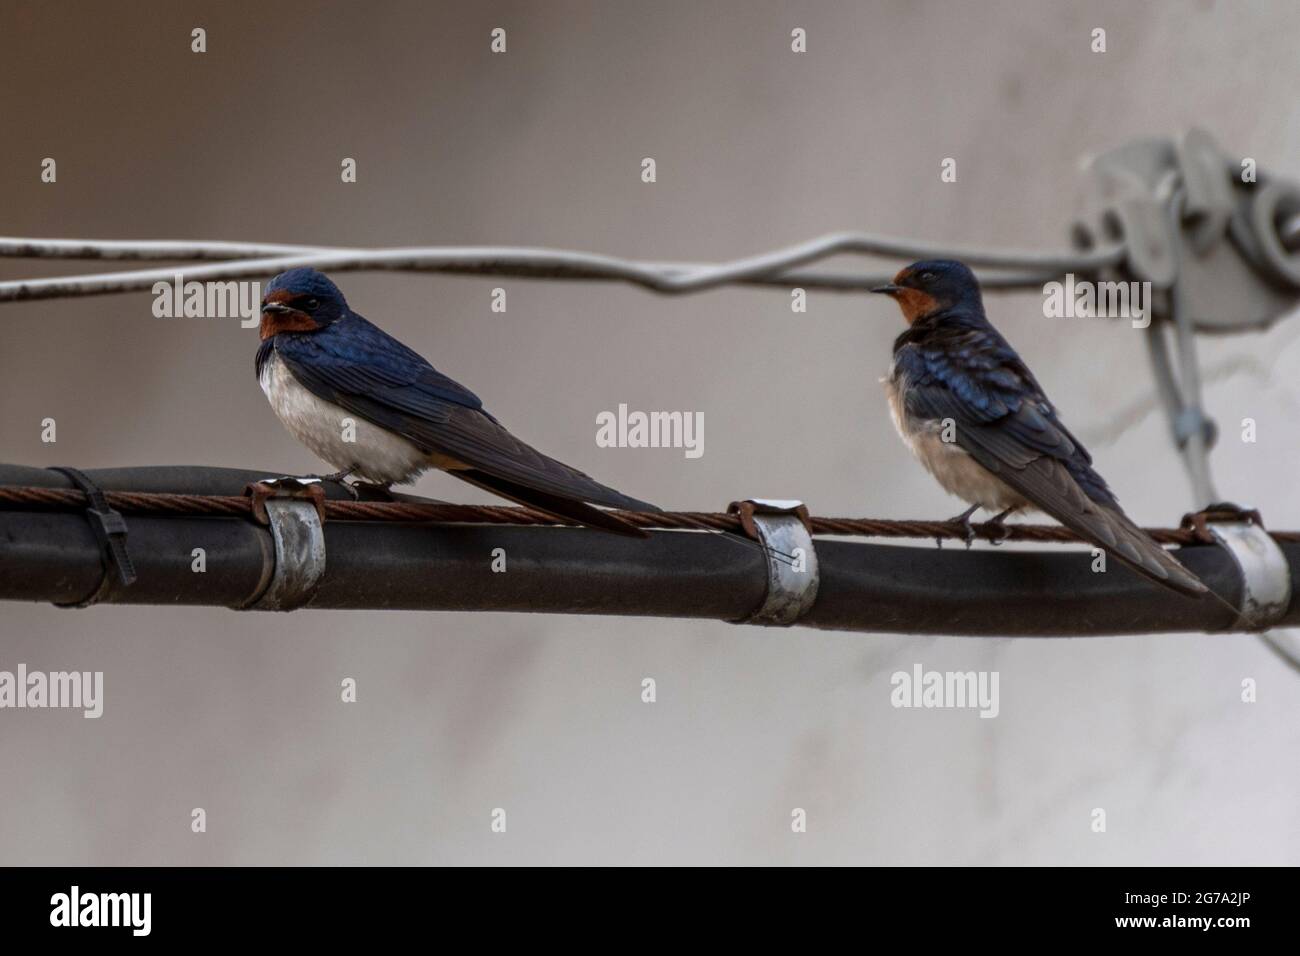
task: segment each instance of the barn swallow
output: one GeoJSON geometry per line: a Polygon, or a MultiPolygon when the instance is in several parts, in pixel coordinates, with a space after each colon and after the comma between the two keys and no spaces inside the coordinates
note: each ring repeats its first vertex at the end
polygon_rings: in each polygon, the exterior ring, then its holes
{"type": "Polygon", "coordinates": [[[1205,585],[1126,516],[1102,477],[1093,469],[1091,455],[1067,429],[1026,364],[986,317],[978,282],[968,266],[953,260],[919,261],[899,272],[891,284],[871,290],[894,298],[909,326],[895,341],[889,376],[884,381],[894,424],[903,440],[944,489],[972,505],[958,518],[970,534],[969,518],[979,507],[998,512],[995,523],[1020,509],[1037,508],[1151,580],[1192,596],[1208,591],[1205,585]]]}
{"type": "Polygon", "coordinates": [[[659,511],[655,506],[620,493],[521,442],[484,409],[476,394],[433,368],[427,360],[352,310],[333,281],[311,268],[297,268],[278,275],[268,284],[261,305],[260,342],[255,367],[260,385],[281,422],[304,445],[340,471],[331,480],[355,475],[385,487],[412,480],[433,467],[494,493],[546,513],[588,526],[642,538],[647,533],[594,505],[638,511],[659,511]]]}

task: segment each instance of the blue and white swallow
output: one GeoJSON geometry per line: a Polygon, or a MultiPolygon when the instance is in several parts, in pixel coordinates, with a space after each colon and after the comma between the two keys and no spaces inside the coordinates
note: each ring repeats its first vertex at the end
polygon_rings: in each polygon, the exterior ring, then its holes
{"type": "Polygon", "coordinates": [[[1082,444],[1068,431],[1029,368],[986,317],[978,281],[967,266],[952,259],[916,262],[900,271],[891,284],[872,290],[893,297],[909,326],[895,341],[890,372],[885,382],[892,416],[900,436],[944,489],[972,505],[958,520],[969,526],[969,517],[980,507],[997,512],[995,522],[1020,509],[1038,508],[1151,580],[1184,593],[1198,595],[1208,591],[1205,585],[1126,516],[1082,444]]]}
{"type": "Polygon", "coordinates": [[[382,486],[411,481],[433,467],[506,498],[579,524],[633,536],[646,536],[644,531],[596,506],[639,511],[658,511],[655,506],[625,495],[536,450],[514,436],[487,411],[473,392],[433,368],[424,358],[352,310],[336,284],[316,270],[302,267],[279,274],[267,285],[261,305],[260,344],[256,358],[256,375],[275,413],[291,434],[339,472],[328,478],[341,481],[351,474],[382,486]]]}

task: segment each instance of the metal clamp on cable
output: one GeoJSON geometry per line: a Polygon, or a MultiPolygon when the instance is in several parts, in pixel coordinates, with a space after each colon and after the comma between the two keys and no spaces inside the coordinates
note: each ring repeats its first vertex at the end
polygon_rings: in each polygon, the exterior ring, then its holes
{"type": "Polygon", "coordinates": [[[1289,607],[1291,598],[1291,573],[1286,557],[1272,537],[1266,532],[1258,511],[1243,509],[1230,503],[1218,503],[1209,506],[1201,512],[1184,516],[1182,525],[1192,529],[1201,540],[1220,544],[1230,553],[1241,575],[1241,612],[1235,627],[1241,629],[1265,630],[1280,620],[1289,607]]]}
{"type": "Polygon", "coordinates": [[[768,571],[768,586],[764,603],[748,617],[736,622],[772,626],[790,626],[809,611],[815,602],[819,584],[818,562],[811,535],[811,521],[807,508],[802,502],[793,500],[749,499],[729,504],[728,512],[739,515],[742,526],[749,537],[763,545],[768,571]]]}
{"type": "Polygon", "coordinates": [[[62,607],[85,608],[100,602],[112,591],[118,582],[123,588],[133,584],[137,575],[127,547],[127,525],[121,514],[110,507],[104,494],[85,474],[75,468],[67,466],[56,466],[49,469],[63,474],[87,496],[87,507],[84,513],[100,545],[103,564],[103,573],[99,586],[89,597],[78,602],[56,605],[62,607]]]}
{"type": "Polygon", "coordinates": [[[245,608],[255,610],[290,611],[306,605],[314,595],[325,572],[326,553],[323,529],[325,491],[318,480],[283,477],[265,479],[247,486],[245,493],[252,498],[252,513],[257,522],[269,526],[274,544],[274,569],[270,582],[255,601],[245,608]]]}

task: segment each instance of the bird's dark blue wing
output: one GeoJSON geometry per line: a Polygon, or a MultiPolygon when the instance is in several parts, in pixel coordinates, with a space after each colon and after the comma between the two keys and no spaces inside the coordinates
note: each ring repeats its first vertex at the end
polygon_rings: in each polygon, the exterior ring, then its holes
{"type": "Polygon", "coordinates": [[[970,431],[970,438],[1008,467],[1021,467],[1043,455],[1061,463],[1088,496],[1109,506],[1118,503],[1102,478],[1093,468],[1091,456],[1059,419],[1057,412],[1017,353],[991,327],[955,328],[930,333],[925,342],[904,344],[895,354],[895,370],[907,379],[907,411],[923,419],[954,419],[960,444],[962,431],[970,431]]]}
{"type": "Polygon", "coordinates": [[[314,380],[313,392],[332,401],[346,394],[367,396],[399,413],[436,421],[446,421],[453,406],[482,410],[481,400],[473,392],[436,370],[421,356],[354,312],[317,334],[276,336],[275,350],[296,372],[300,369],[314,380]]]}
{"type": "Polygon", "coordinates": [[[654,506],[600,484],[583,473],[541,453],[519,440],[484,410],[478,396],[433,368],[424,358],[354,312],[311,335],[276,335],[274,349],[295,379],[315,395],[407,439],[421,449],[462,465],[452,473],[486,486],[493,481],[517,491],[531,489],[548,495],[632,510],[657,510],[654,506]]]}

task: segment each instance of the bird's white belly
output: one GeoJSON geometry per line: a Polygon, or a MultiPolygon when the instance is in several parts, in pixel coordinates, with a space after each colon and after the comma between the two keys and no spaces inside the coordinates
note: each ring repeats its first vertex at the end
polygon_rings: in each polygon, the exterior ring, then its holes
{"type": "Polygon", "coordinates": [[[989,510],[998,512],[1011,508],[1022,508],[1030,504],[1025,498],[981,465],[954,441],[944,441],[942,422],[918,420],[908,415],[903,405],[901,389],[891,378],[883,380],[894,425],[900,436],[921,463],[948,493],[989,510]]]}
{"type": "Polygon", "coordinates": [[[290,433],[319,457],[338,470],[348,469],[369,481],[381,483],[400,482],[414,478],[430,467],[429,456],[407,439],[376,426],[339,406],[318,397],[297,381],[279,356],[273,352],[261,370],[259,382],[277,416],[290,433]]]}

